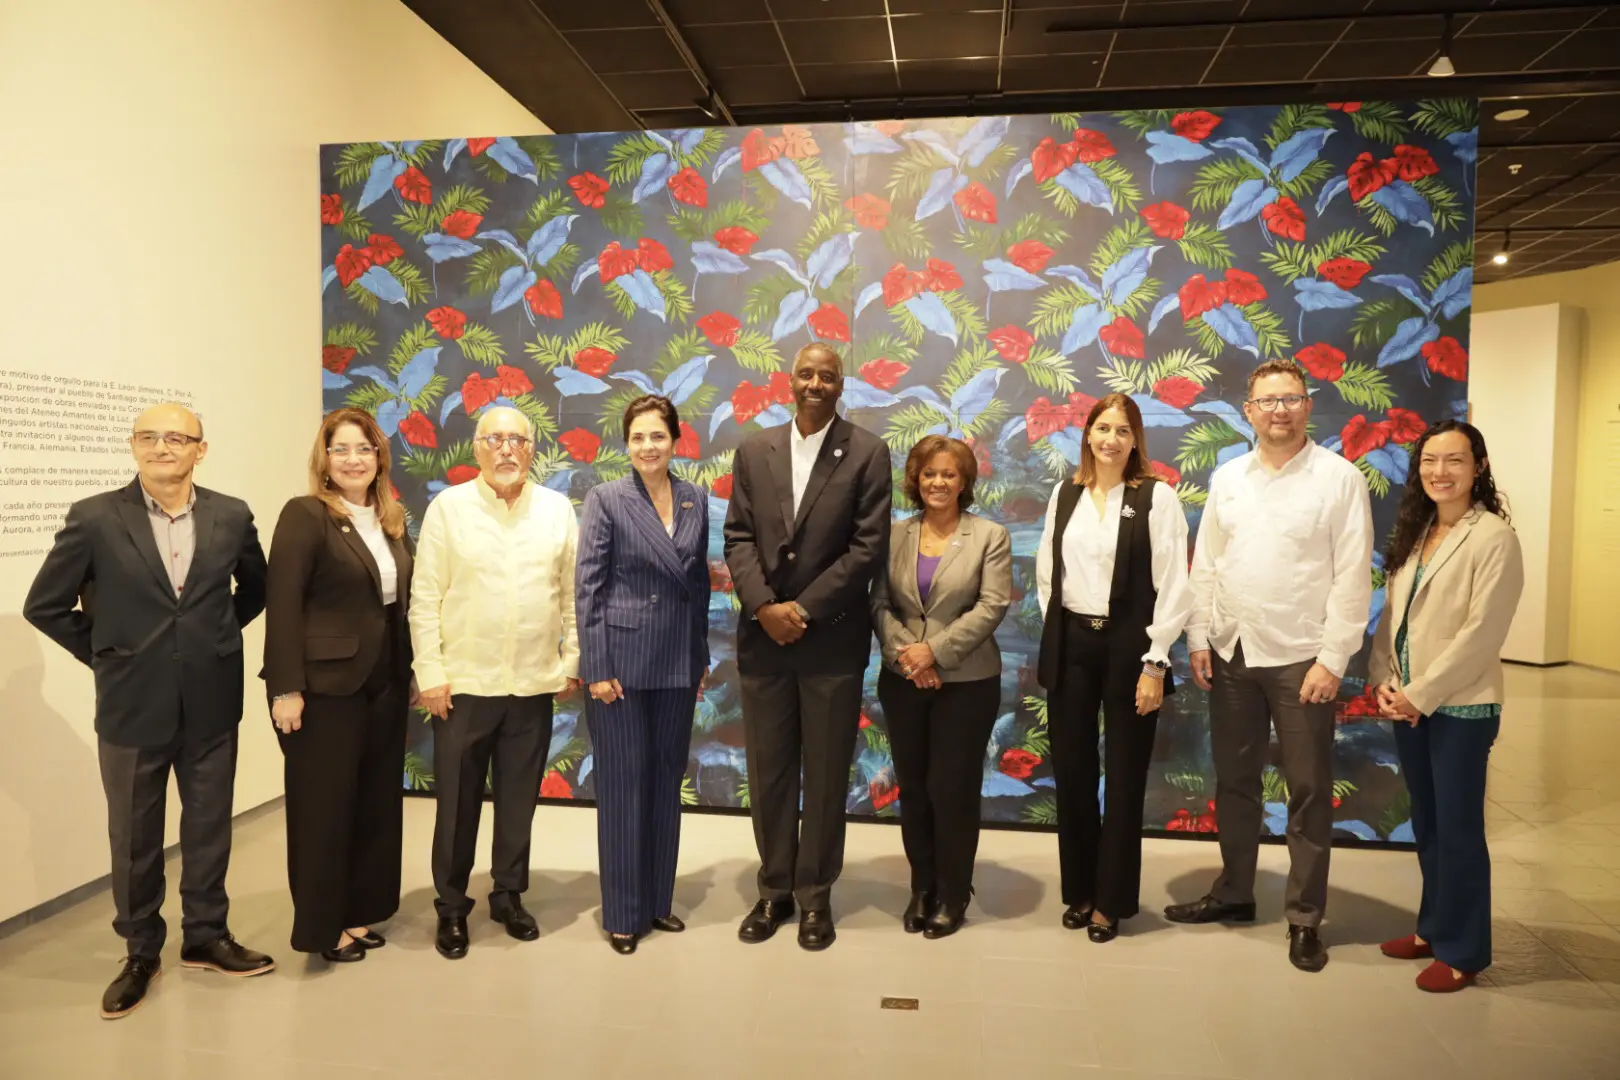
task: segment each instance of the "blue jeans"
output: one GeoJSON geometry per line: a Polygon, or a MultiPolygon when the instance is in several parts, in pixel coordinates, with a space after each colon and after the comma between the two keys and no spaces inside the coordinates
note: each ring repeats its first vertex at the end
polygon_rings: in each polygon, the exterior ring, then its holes
{"type": "Polygon", "coordinates": [[[1491,867],[1485,831],[1484,810],[1488,756],[1500,728],[1500,719],[1462,718],[1437,714],[1425,717],[1415,726],[1398,721],[1394,726],[1395,742],[1411,798],[1411,820],[1422,876],[1422,895],[1416,934],[1431,944],[1436,958],[1459,971],[1475,973],[1491,964],[1491,867]]]}

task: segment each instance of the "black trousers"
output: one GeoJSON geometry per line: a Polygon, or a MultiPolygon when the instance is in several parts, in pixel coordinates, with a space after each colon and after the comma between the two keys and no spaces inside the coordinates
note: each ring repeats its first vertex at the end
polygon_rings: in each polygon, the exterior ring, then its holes
{"type": "Polygon", "coordinates": [[[996,720],[1000,696],[1000,677],[944,684],[938,689],[924,690],[886,668],[880,672],[877,689],[887,728],[899,787],[902,840],[910,867],[912,892],[931,893],[949,905],[968,901],[980,831],[980,805],[987,745],[996,720]]]}
{"type": "Polygon", "coordinates": [[[1092,631],[1077,619],[1067,619],[1064,630],[1064,654],[1057,692],[1049,703],[1048,722],[1056,787],[1062,899],[1066,905],[1091,906],[1110,918],[1127,919],[1139,912],[1143,812],[1147,775],[1157,730],[1158,710],[1143,717],[1136,712],[1135,692],[1140,663],[1132,669],[1111,660],[1110,630],[1092,631]],[[1105,724],[1102,759],[1106,767],[1106,783],[1099,801],[1099,709],[1105,724]]]}
{"type": "Polygon", "coordinates": [[[843,867],[849,774],[859,723],[863,673],[801,675],[790,673],[740,676],[746,747],[751,816],[761,863],[758,880],[760,898],[774,902],[795,898],[807,910],[828,909],[831,890],[843,867]]]}
{"type": "Polygon", "coordinates": [[[294,908],[291,948],[309,954],[336,947],[345,928],[370,926],[390,918],[398,908],[401,885],[403,773],[408,715],[409,672],[399,668],[396,651],[385,648],[370,676],[358,693],[339,696],[306,693],[300,729],[278,735],[284,758],[288,875],[294,908]]]}
{"type": "Polygon", "coordinates": [[[98,740],[98,756],[108,811],[112,891],[115,904],[114,931],[126,940],[129,956],[158,958],[166,939],[166,924],[160,913],[166,889],[163,853],[168,779],[173,770],[181,802],[180,844],[182,855],[181,893],[183,942],[188,948],[207,945],[226,934],[229,903],[225,883],[231,847],[231,826],[238,741],[238,729],[202,740],[187,739],[184,722],[172,742],[160,747],[125,747],[98,740]]]}
{"type": "Polygon", "coordinates": [[[506,913],[528,887],[532,824],[551,737],[554,694],[496,697],[453,695],[449,719],[433,721],[436,803],[432,864],[438,915],[466,917],[475,905],[466,893],[474,861],[486,776],[491,780],[494,809],[494,830],[491,861],[493,888],[490,898],[491,913],[506,913]]]}

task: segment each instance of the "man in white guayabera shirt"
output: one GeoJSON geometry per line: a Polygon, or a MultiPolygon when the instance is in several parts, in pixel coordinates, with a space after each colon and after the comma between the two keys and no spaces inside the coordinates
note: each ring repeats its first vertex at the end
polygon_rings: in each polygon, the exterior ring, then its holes
{"type": "Polygon", "coordinates": [[[1353,464],[1306,437],[1312,406],[1303,370],[1291,360],[1262,363],[1249,377],[1245,414],[1255,429],[1256,448],[1215,471],[1199,529],[1191,573],[1194,608],[1186,629],[1193,675],[1199,686],[1210,691],[1211,736],[1217,782],[1216,807],[1223,870],[1206,897],[1164,911],[1176,923],[1254,920],[1254,885],[1262,814],[1262,780],[1274,725],[1289,794],[1287,840],[1291,866],[1285,891],[1291,962],[1303,971],[1321,971],[1328,957],[1318,933],[1326,902],[1331,843],[1335,697],[1349,661],[1363,644],[1371,596],[1372,520],[1365,480],[1353,464]]]}
{"type": "Polygon", "coordinates": [[[439,919],[435,948],[449,960],[464,957],[468,947],[467,916],[474,905],[466,892],[473,863],[486,775],[491,776],[494,813],[490,915],[520,941],[538,938],[538,924],[520,902],[527,885],[532,822],[551,737],[554,694],[577,687],[579,650],[575,618],[576,515],[568,497],[528,480],[535,451],[533,426],[519,410],[498,406],[481,414],[473,443],[481,475],[438,494],[426,512],[418,540],[409,613],[417,681],[423,705],[433,715],[436,810],[432,863],[439,919]]]}

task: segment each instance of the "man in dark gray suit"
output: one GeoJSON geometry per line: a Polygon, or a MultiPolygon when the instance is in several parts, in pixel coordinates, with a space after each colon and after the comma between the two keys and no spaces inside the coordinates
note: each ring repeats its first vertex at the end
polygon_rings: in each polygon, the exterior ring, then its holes
{"type": "Polygon", "coordinates": [[[246,503],[193,485],[192,476],[208,450],[199,419],[180,405],[161,405],[145,411],[136,421],[130,443],[140,474],[130,485],[74,503],[27,596],[25,619],[94,671],[99,762],[107,798],[116,932],[128,942],[128,960],[103,997],[102,1017],[119,1018],[139,1006],[158,971],[167,928],[160,913],[165,891],[163,848],[168,775],[175,773],[181,801],[183,965],[241,977],[273,971],[273,959],[237,944],[227,929],[226,873],[229,857],[238,728],[243,706],[242,628],[264,610],[266,562],[246,503]]]}
{"type": "Polygon", "coordinates": [[[884,441],[835,415],[842,388],[841,358],[830,347],[817,343],[799,350],[790,377],[798,411],[793,423],[752,435],[736,452],[733,465],[734,488],[724,530],[725,556],[742,605],[737,643],[753,826],[762,862],[758,877],[760,900],[738,928],[744,942],[764,941],[801,906],[799,945],[822,950],[835,940],[829,893],[842,868],[849,769],[858,729],[864,672],[872,649],[868,589],[886,561],[890,524],[891,463],[884,441]],[[801,765],[803,772],[803,810],[800,824],[801,765]]]}

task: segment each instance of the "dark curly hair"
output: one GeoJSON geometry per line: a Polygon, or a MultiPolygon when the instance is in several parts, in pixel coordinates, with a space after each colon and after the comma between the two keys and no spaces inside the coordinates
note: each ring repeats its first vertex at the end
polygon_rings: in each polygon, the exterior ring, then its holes
{"type": "Polygon", "coordinates": [[[920,440],[909,453],[904,470],[903,490],[908,499],[919,508],[925,505],[920,490],[920,478],[923,470],[934,456],[942,452],[952,455],[962,482],[962,488],[957,498],[959,512],[972,505],[977,474],[977,464],[974,451],[962,441],[932,433],[920,440]]]}
{"type": "Polygon", "coordinates": [[[1420,465],[1423,448],[1430,439],[1448,432],[1460,432],[1468,439],[1472,455],[1478,467],[1472,487],[1471,500],[1506,521],[1511,521],[1504,497],[1497,490],[1490,467],[1486,445],[1481,432],[1471,424],[1456,420],[1444,420],[1431,425],[1413,445],[1410,453],[1405,488],[1385,552],[1385,573],[1392,575],[1410,558],[1436,512],[1436,505],[1423,488],[1420,465]]]}

